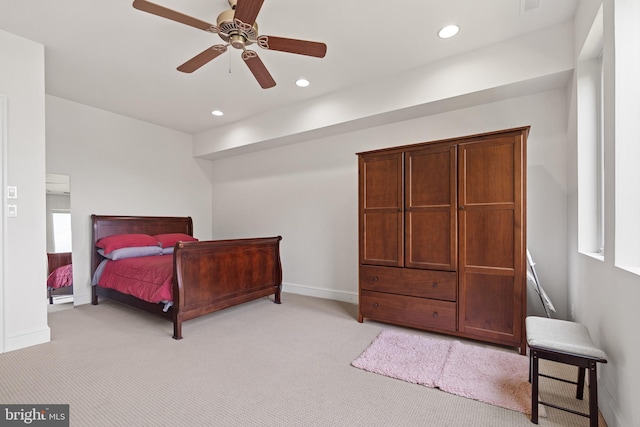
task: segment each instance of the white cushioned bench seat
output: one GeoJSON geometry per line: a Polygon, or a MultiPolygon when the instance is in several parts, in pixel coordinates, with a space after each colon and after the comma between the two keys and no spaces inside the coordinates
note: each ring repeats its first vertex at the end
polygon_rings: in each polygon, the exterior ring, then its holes
{"type": "Polygon", "coordinates": [[[593,344],[587,327],[580,323],[548,318],[529,316],[525,320],[527,343],[529,348],[530,362],[530,372],[529,376],[532,388],[531,422],[538,424],[538,403],[589,418],[591,427],[598,427],[597,367],[597,363],[607,363],[607,357],[604,351],[598,348],[593,344]],[[571,383],[577,385],[576,394],[577,399],[582,400],[587,370],[589,374],[589,413],[585,413],[539,400],[538,393],[540,376],[571,383]],[[544,374],[539,372],[539,359],[543,359],[571,365],[578,367],[578,376],[575,382],[544,374]]]}
{"type": "Polygon", "coordinates": [[[527,342],[530,347],[537,347],[605,360],[607,359],[605,352],[594,346],[588,330],[586,326],[580,323],[556,319],[530,316],[525,319],[526,325],[527,342]]]}

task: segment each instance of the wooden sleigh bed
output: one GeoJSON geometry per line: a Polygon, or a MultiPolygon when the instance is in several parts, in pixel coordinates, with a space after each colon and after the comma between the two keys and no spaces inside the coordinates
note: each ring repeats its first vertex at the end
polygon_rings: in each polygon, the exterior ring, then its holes
{"type": "MultiPolygon", "coordinates": [[[[171,260],[172,274],[169,280],[170,298],[162,297],[163,301],[149,301],[115,289],[95,279],[92,288],[92,304],[97,305],[100,296],[156,314],[173,322],[173,338],[182,339],[182,322],[229,307],[274,294],[274,302],[280,305],[281,299],[282,272],[279,251],[281,236],[264,238],[206,241],[178,241],[172,247],[173,255],[148,257],[155,261],[165,258],[171,260]]],[[[152,236],[163,235],[179,235],[193,236],[192,218],[188,217],[106,216],[92,215],[93,243],[91,272],[93,276],[99,267],[106,272],[105,264],[112,263],[110,267],[115,267],[118,263],[135,262],[135,259],[105,261],[104,249],[99,253],[97,249],[105,237],[118,238],[122,235],[141,234],[152,236]]]]}

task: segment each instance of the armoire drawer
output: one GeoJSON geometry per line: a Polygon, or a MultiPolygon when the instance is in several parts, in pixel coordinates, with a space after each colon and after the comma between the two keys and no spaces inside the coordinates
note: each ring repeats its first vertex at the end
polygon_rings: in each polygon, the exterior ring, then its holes
{"type": "Polygon", "coordinates": [[[360,268],[360,288],[366,290],[411,296],[436,299],[448,301],[456,301],[457,291],[457,276],[456,272],[386,267],[370,266],[362,265],[360,268]]]}
{"type": "Polygon", "coordinates": [[[360,312],[363,317],[421,329],[432,329],[448,331],[456,331],[456,303],[409,296],[397,295],[361,290],[360,297],[360,312]]]}

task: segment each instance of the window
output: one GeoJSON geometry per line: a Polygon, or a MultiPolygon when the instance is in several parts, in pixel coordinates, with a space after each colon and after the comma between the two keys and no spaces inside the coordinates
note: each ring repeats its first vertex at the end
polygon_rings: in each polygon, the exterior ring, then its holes
{"type": "Polygon", "coordinates": [[[605,165],[604,161],[605,157],[604,150],[604,81],[603,58],[603,52],[601,49],[600,53],[596,59],[594,80],[597,79],[598,85],[596,95],[596,106],[597,114],[596,123],[598,127],[597,131],[595,144],[597,177],[596,190],[597,208],[596,219],[597,244],[596,246],[598,255],[604,255],[605,243],[605,234],[604,230],[605,226],[605,165]]]}
{"type": "Polygon", "coordinates": [[[71,232],[71,217],[70,212],[52,212],[53,234],[55,252],[59,253],[62,252],[71,252],[72,245],[71,232]]]}
{"type": "Polygon", "coordinates": [[[613,40],[615,40],[615,58],[611,60],[613,70],[606,80],[615,81],[615,100],[610,104],[614,113],[615,139],[615,265],[629,271],[640,274],[640,201],[640,168],[637,163],[640,158],[640,143],[638,135],[638,120],[640,113],[640,55],[638,48],[640,44],[640,27],[637,23],[640,19],[640,1],[617,1],[614,10],[613,40]]]}
{"type": "Polygon", "coordinates": [[[605,247],[605,152],[604,148],[605,134],[604,102],[605,98],[603,40],[603,17],[601,8],[596,17],[580,54],[577,69],[578,156],[578,189],[579,251],[603,259],[605,247]]]}

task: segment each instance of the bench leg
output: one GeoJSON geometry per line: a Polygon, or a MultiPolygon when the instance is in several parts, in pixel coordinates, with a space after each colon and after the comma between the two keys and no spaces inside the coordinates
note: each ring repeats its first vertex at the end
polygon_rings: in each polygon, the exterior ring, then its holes
{"type": "Polygon", "coordinates": [[[532,387],[531,412],[531,422],[538,425],[538,390],[539,368],[539,359],[536,352],[532,350],[530,358],[531,367],[530,374],[532,387]]]}
{"type": "Polygon", "coordinates": [[[576,399],[581,400],[583,399],[583,395],[585,378],[585,374],[586,368],[583,368],[579,367],[578,370],[578,374],[576,394],[576,399]]]}
{"type": "Polygon", "coordinates": [[[590,423],[590,427],[598,427],[598,402],[597,379],[597,363],[594,361],[589,361],[589,405],[590,423]]]}

